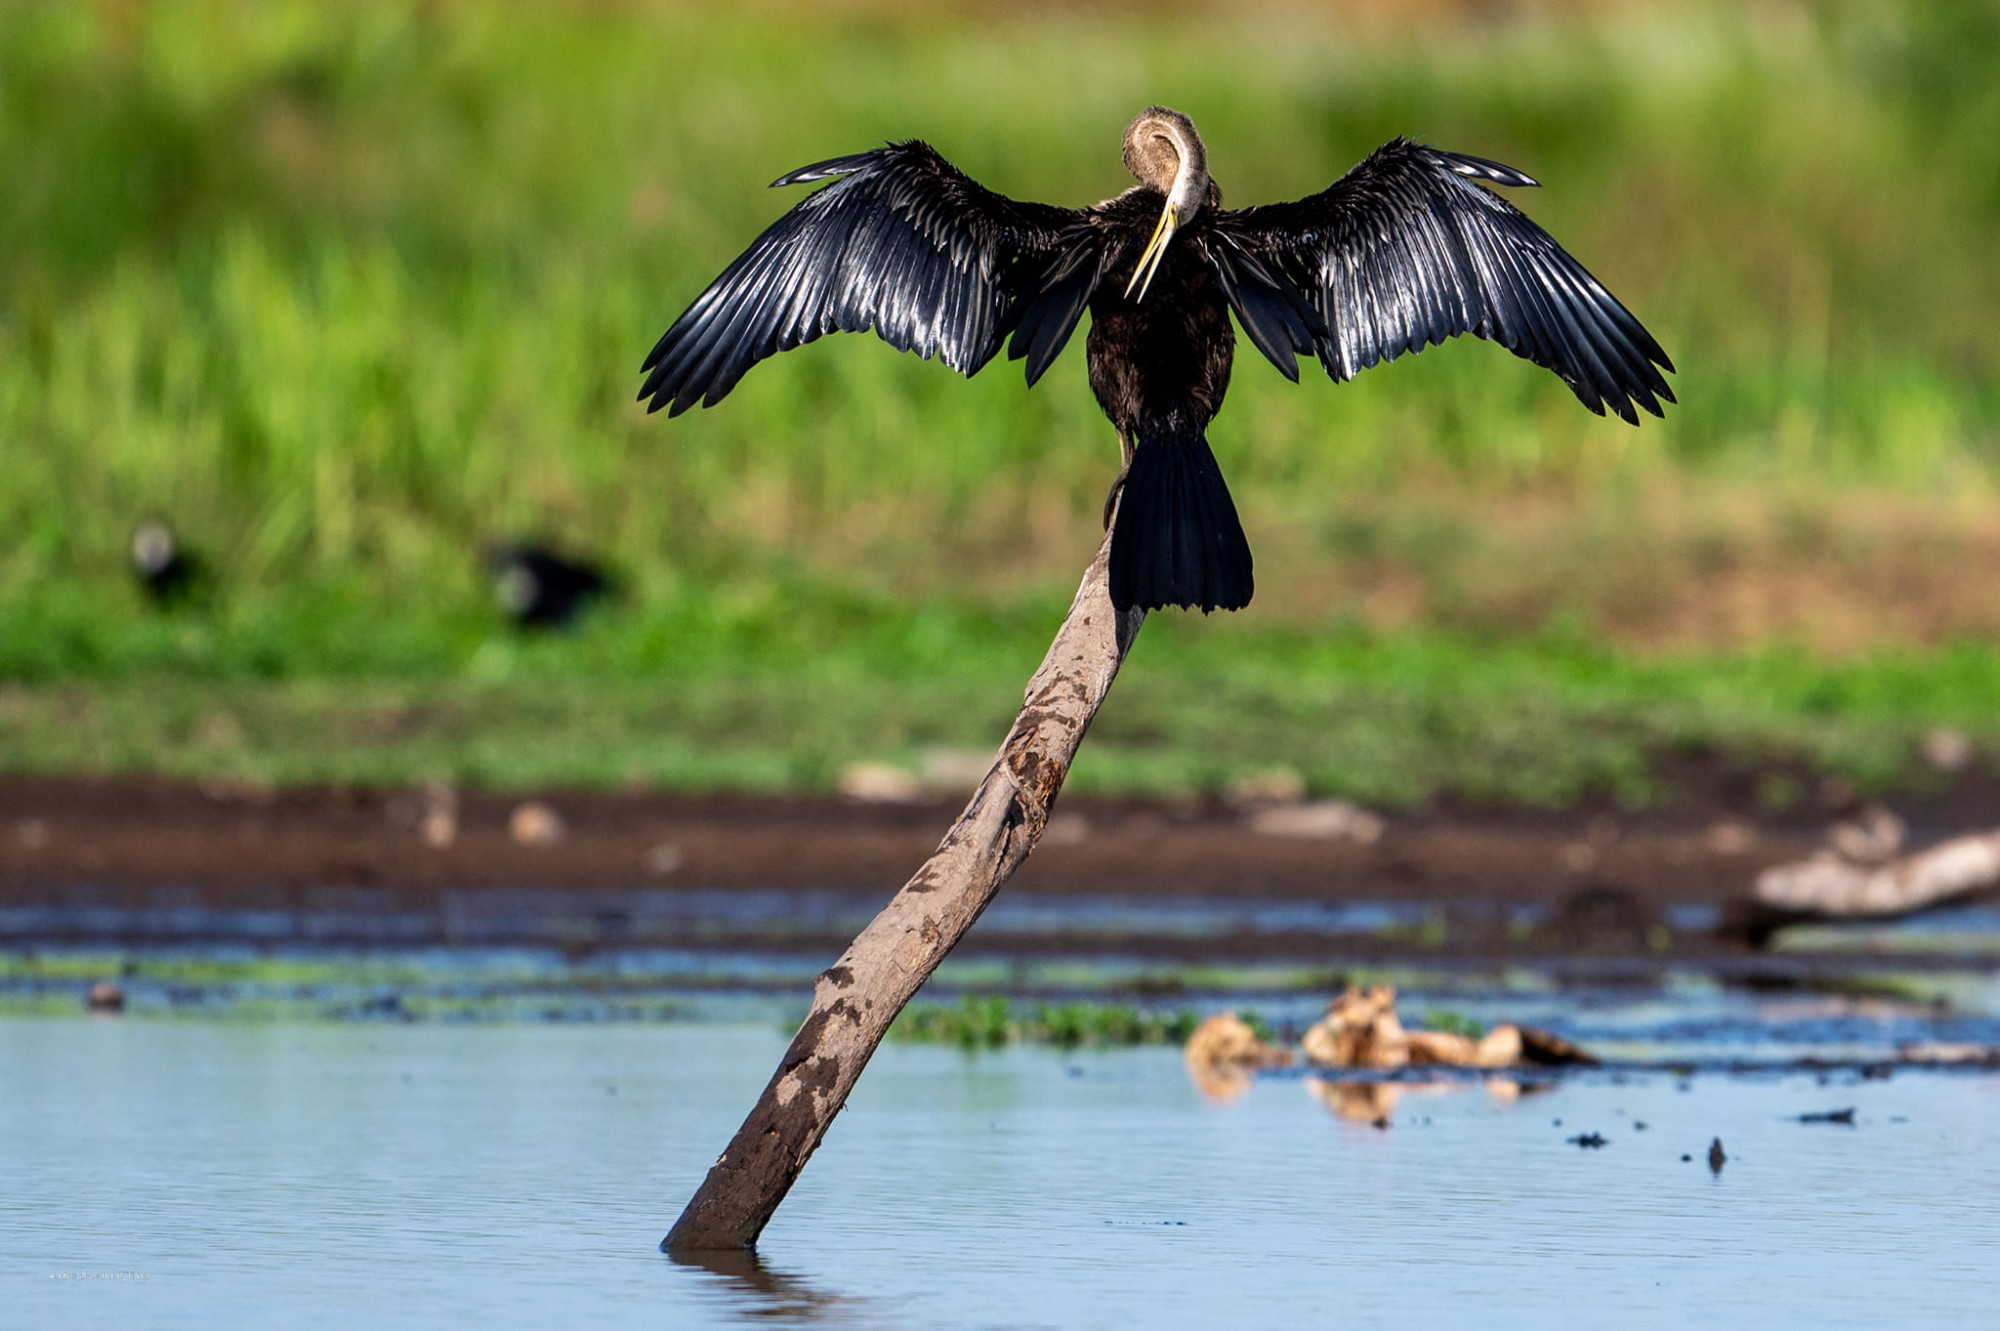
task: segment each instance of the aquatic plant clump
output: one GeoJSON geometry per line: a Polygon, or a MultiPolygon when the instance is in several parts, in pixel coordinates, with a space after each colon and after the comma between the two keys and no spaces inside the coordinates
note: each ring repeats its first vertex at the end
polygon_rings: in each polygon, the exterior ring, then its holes
{"type": "MultiPolygon", "coordinates": [[[[966,995],[957,1006],[918,1003],[905,1010],[890,1031],[890,1038],[910,1042],[954,1044],[966,1049],[999,1048],[1014,1044],[1043,1044],[1062,1048],[1184,1044],[1200,1020],[1192,1011],[1159,1012],[1122,1005],[1085,1002],[1039,1005],[1025,1011],[1016,1010],[1005,996],[966,995]]],[[[1252,1023],[1268,1033],[1260,1018],[1252,1023]]]]}

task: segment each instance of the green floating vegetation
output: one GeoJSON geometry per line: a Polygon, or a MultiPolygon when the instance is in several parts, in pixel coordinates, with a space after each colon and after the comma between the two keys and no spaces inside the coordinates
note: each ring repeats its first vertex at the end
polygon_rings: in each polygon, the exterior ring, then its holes
{"type": "MultiPolygon", "coordinates": [[[[1195,1012],[1184,1010],[1166,1013],[1113,1004],[1078,1002],[1038,1005],[1024,1011],[1014,1008],[1005,996],[965,995],[957,1006],[917,1003],[905,1009],[890,1030],[890,1038],[911,1042],[953,1044],[967,1049],[996,1048],[1019,1043],[1046,1044],[1062,1048],[1184,1044],[1200,1020],[1195,1012]]],[[[1239,1012],[1263,1038],[1269,1038],[1269,1027],[1253,1012],[1239,1012]]]]}

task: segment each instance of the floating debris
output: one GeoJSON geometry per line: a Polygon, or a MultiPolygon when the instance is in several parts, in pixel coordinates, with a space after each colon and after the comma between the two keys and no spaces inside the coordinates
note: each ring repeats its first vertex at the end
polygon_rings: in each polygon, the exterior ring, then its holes
{"type": "Polygon", "coordinates": [[[1574,1145],[1584,1149],[1601,1149],[1609,1144],[1609,1140],[1596,1131],[1587,1133],[1566,1139],[1566,1144],[1574,1145]]]}
{"type": "Polygon", "coordinates": [[[1569,1042],[1544,1031],[1529,1031],[1509,1023],[1500,1023],[1477,1037],[1456,1031],[1404,1029],[1396,1013],[1394,986],[1346,989],[1332,1001],[1323,1017],[1305,1033],[1300,1045],[1307,1059],[1318,1067],[1386,1070],[1425,1065],[1491,1069],[1511,1067],[1526,1061],[1554,1064],[1595,1062],[1588,1054],[1569,1042]]]}
{"type": "Polygon", "coordinates": [[[1728,1158],[1719,1137],[1713,1139],[1707,1155],[1707,1161],[1712,1173],[1719,1176],[1728,1158]]]}
{"type": "Polygon", "coordinates": [[[1288,1066],[1294,1061],[1291,1052],[1261,1041],[1253,1027],[1232,1011],[1208,1017],[1195,1028],[1183,1051],[1185,1065],[1198,1090],[1211,1100],[1225,1104],[1240,1096],[1254,1082],[1257,1069],[1288,1066]]]}
{"type": "Polygon", "coordinates": [[[1802,1124],[1830,1124],[1854,1126],[1856,1109],[1852,1106],[1842,1109],[1829,1111],[1809,1112],[1798,1115],[1797,1121],[1802,1124]]]}
{"type": "Polygon", "coordinates": [[[1300,1044],[1305,1057],[1316,1066],[1342,1068],[1396,1069],[1410,1062],[1409,1039],[1395,1012],[1395,990],[1391,985],[1362,988],[1349,987],[1333,999],[1322,1018],[1307,1030],[1300,1044]]]}
{"type": "Polygon", "coordinates": [[[1517,1028],[1522,1044],[1522,1061],[1547,1066],[1594,1066],[1599,1064],[1599,1059],[1571,1041],[1544,1029],[1523,1025],[1517,1028]]]}

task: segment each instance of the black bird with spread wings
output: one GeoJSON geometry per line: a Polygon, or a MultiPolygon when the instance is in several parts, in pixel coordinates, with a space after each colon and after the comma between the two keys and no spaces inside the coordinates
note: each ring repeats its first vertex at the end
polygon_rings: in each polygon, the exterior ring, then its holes
{"type": "Polygon", "coordinates": [[[1224,210],[1192,121],[1178,112],[1154,106],[1127,127],[1123,158],[1140,185],[1082,210],[1011,200],[981,187],[920,141],[805,166],[774,186],[831,180],[775,223],[672,324],[645,361],[641,399],[672,414],[720,401],[755,362],[836,331],[873,330],[892,345],[974,375],[1006,344],[1032,386],[1060,352],[1089,307],[1088,376],[1099,403],[1118,430],[1124,465],[1105,507],[1113,531],[1108,585],[1115,607],[1239,609],[1252,598],[1252,556],[1204,431],[1226,393],[1236,343],[1230,316],[1283,375],[1298,381],[1297,357],[1315,355],[1335,381],[1465,332],[1491,340],[1557,374],[1592,413],[1612,412],[1631,423],[1675,400],[1661,372],[1673,364],[1637,319],[1547,233],[1484,185],[1533,186],[1538,182],[1498,163],[1394,139],[1320,193],[1295,202],[1224,210]]]}

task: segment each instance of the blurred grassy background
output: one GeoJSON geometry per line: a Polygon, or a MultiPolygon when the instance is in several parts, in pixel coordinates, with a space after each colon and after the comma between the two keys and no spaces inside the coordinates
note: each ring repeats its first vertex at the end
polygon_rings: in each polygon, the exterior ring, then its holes
{"type": "Polygon", "coordinates": [[[1180,791],[1286,763],[1318,789],[1407,802],[1440,787],[1549,802],[1605,786],[1642,797],[1658,753],[1715,745],[1896,779],[1922,729],[1944,722],[2000,740],[2000,319],[2000,3],[1890,3],[923,6],[129,3],[0,5],[0,769],[228,772],[267,778],[825,786],[844,761],[996,741],[1091,549],[1116,447],[1083,382],[1081,337],[1034,392],[1004,363],[969,382],[864,338],[833,338],[758,368],[721,408],[666,423],[631,404],[643,351],[705,281],[797,196],[762,189],[789,166],[914,134],[1004,193],[1083,204],[1124,186],[1116,140],[1133,111],[1157,100],[1193,114],[1232,204],[1309,193],[1396,132],[1522,166],[1546,185],[1516,197],[1635,309],[1677,359],[1680,408],[1636,431],[1586,414],[1556,380],[1488,345],[1462,341],[1345,384],[1287,384],[1250,356],[1212,433],[1258,556],[1258,601],[1238,617],[1156,616],[1077,770],[1082,786],[1180,791]],[[483,544],[530,534],[603,557],[626,590],[573,636],[525,641],[506,629],[477,566],[483,544]],[[160,514],[222,571],[213,603],[171,615],[146,608],[126,569],[132,526],[160,514]]]}

